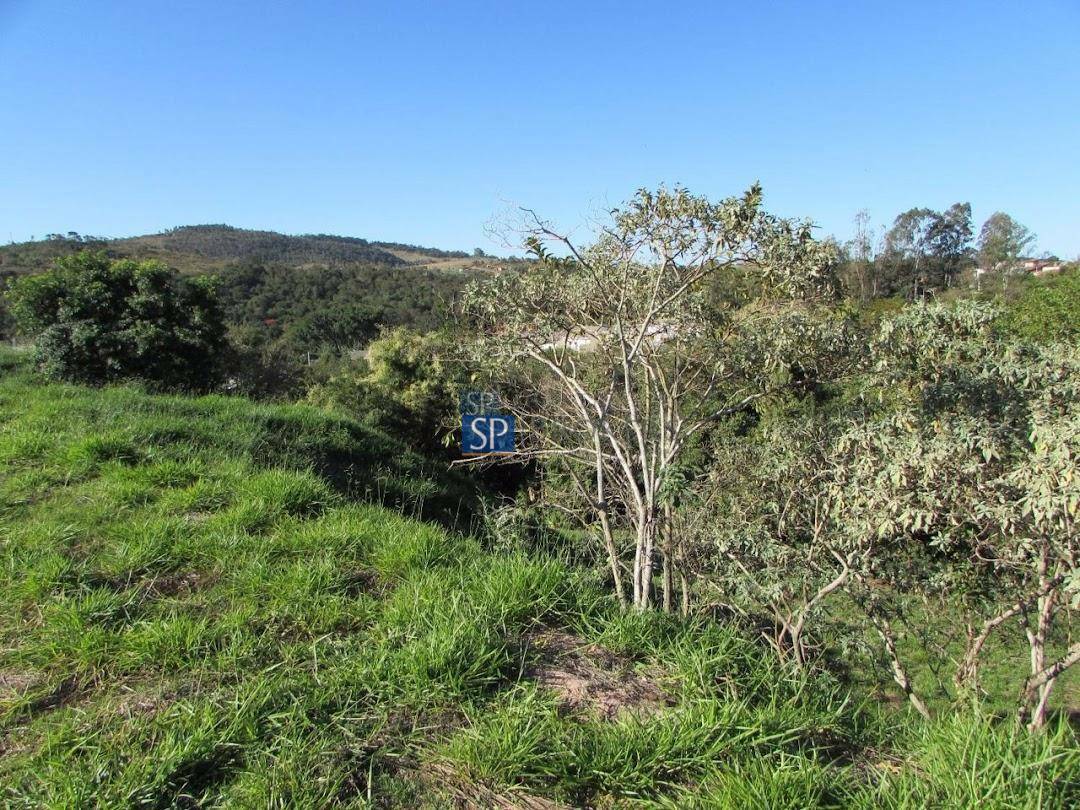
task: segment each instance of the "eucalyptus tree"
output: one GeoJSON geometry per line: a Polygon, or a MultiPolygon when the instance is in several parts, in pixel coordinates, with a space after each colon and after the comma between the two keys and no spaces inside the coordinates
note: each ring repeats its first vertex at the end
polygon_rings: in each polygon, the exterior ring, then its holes
{"type": "Polygon", "coordinates": [[[787,381],[774,373],[787,365],[779,344],[797,344],[802,321],[790,314],[832,291],[837,252],[835,244],[814,240],[809,223],[780,219],[761,210],[761,188],[755,185],[741,196],[714,202],[680,188],[639,191],[628,204],[613,211],[590,245],[581,246],[529,211],[525,245],[539,261],[523,273],[505,274],[472,286],[464,297],[464,311],[480,334],[472,348],[503,390],[505,405],[517,416],[519,457],[540,459],[566,473],[584,507],[574,516],[600,537],[619,601],[642,610],[653,604],[656,561],[670,552],[664,496],[694,440],[718,420],[744,409],[787,381]],[[716,305],[709,286],[723,276],[751,278],[755,292],[755,304],[734,310],[716,305]]]}
{"type": "Polygon", "coordinates": [[[864,304],[878,295],[880,281],[875,270],[875,244],[869,210],[860,210],[854,218],[855,230],[853,237],[845,246],[846,257],[845,278],[847,291],[864,304]]]}
{"type": "Polygon", "coordinates": [[[946,287],[953,286],[962,268],[970,263],[972,251],[972,213],[970,203],[956,203],[934,217],[929,230],[928,239],[938,270],[937,282],[946,287]]]}
{"type": "Polygon", "coordinates": [[[1004,212],[994,212],[982,225],[977,242],[977,253],[981,270],[1002,274],[1003,283],[1006,283],[1010,273],[1014,272],[1017,264],[1024,253],[1032,247],[1035,241],[1035,234],[1004,212]]]}
{"type": "Polygon", "coordinates": [[[941,212],[926,208],[913,208],[898,215],[890,229],[886,232],[881,260],[890,271],[895,288],[909,293],[912,298],[920,298],[928,291],[952,286],[961,270],[970,257],[972,236],[971,207],[969,203],[956,203],[941,212]]]}
{"type": "Polygon", "coordinates": [[[881,259],[889,273],[894,292],[901,291],[914,298],[919,297],[920,289],[925,290],[927,286],[927,266],[930,260],[930,234],[936,215],[930,208],[912,208],[898,215],[885,235],[881,259]]]}

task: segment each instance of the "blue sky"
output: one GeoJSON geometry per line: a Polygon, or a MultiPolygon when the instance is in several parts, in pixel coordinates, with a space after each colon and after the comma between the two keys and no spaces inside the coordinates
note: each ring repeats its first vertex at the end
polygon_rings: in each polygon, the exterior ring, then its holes
{"type": "Polygon", "coordinates": [[[1005,210],[1039,234],[1039,247],[1071,258],[1080,254],[1080,1],[1024,3],[659,3],[171,2],[0,0],[0,241],[66,230],[117,236],[157,231],[174,225],[215,222],[291,232],[326,232],[463,249],[503,250],[485,236],[485,225],[512,205],[527,205],[568,227],[644,186],[676,182],[710,196],[727,196],[760,179],[770,211],[813,218],[825,232],[848,238],[856,211],[866,208],[879,226],[908,207],[972,202],[977,226],[994,210],[1005,210]]]}

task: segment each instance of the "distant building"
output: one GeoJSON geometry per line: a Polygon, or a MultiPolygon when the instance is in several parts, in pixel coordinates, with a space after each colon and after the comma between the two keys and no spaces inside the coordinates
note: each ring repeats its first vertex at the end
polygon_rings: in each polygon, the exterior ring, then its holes
{"type": "Polygon", "coordinates": [[[1035,275],[1043,275],[1049,273],[1059,272],[1062,268],[1060,260],[1056,257],[1050,257],[1045,259],[1041,259],[1029,258],[1021,260],[1020,269],[1028,273],[1035,275]]]}

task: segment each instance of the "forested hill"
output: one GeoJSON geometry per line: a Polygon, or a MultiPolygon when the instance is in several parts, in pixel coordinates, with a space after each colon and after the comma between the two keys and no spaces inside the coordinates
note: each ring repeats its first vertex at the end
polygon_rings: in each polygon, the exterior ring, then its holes
{"type": "Polygon", "coordinates": [[[12,244],[0,247],[0,274],[33,272],[45,269],[58,257],[86,249],[104,249],[117,256],[141,259],[158,259],[183,272],[210,272],[229,265],[252,262],[297,267],[341,267],[355,265],[394,267],[409,266],[448,270],[494,268],[502,261],[495,258],[397,243],[369,241],[361,238],[329,235],[288,235],[270,231],[241,229],[225,225],[195,225],[178,227],[156,234],[114,239],[83,235],[73,232],[49,235],[43,240],[12,244]]]}

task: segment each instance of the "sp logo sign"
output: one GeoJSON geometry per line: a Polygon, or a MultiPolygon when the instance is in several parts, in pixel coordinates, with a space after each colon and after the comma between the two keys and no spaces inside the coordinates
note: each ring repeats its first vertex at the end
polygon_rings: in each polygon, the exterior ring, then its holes
{"type": "Polygon", "coordinates": [[[500,402],[497,394],[490,392],[464,392],[461,397],[462,431],[462,455],[512,454],[515,449],[515,423],[513,415],[500,412],[500,402]]]}
{"type": "Polygon", "coordinates": [[[462,452],[466,455],[493,454],[508,454],[514,452],[514,431],[515,423],[513,415],[504,415],[484,414],[480,415],[464,414],[462,418],[462,452]]]}

